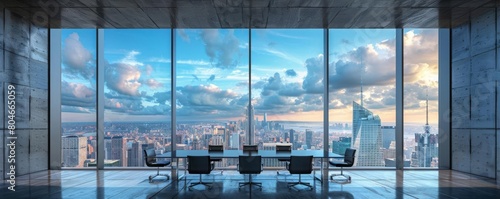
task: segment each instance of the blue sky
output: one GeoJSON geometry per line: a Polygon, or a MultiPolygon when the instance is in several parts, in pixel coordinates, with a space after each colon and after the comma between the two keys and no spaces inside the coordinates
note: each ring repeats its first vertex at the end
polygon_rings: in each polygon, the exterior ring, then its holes
{"type": "MultiPolygon", "coordinates": [[[[248,29],[176,29],[176,84],[177,101],[171,104],[170,43],[170,30],[155,29],[143,30],[111,29],[105,31],[104,45],[105,69],[105,119],[111,121],[147,121],[168,119],[171,106],[176,104],[178,120],[244,120],[249,96],[248,87],[251,83],[252,92],[251,101],[256,114],[260,118],[267,112],[269,120],[321,121],[323,116],[322,90],[323,86],[324,61],[323,29],[252,29],[250,41],[248,29]],[[250,43],[252,47],[251,58],[248,51],[250,43]],[[252,66],[250,71],[249,62],[250,58],[252,66]]],[[[330,84],[330,116],[332,121],[350,121],[352,100],[359,102],[360,79],[362,74],[365,106],[381,116],[383,122],[393,122],[395,115],[395,73],[394,48],[395,30],[359,29],[330,29],[330,84]]],[[[63,116],[63,121],[95,120],[95,104],[95,30],[79,30],[67,29],[62,31],[63,55],[63,116]]],[[[405,97],[408,117],[415,121],[422,117],[424,105],[423,93],[430,89],[432,106],[431,111],[437,112],[437,48],[436,30],[405,30],[405,52],[420,53],[418,57],[405,55],[405,71],[409,71],[405,76],[405,97]]]]}

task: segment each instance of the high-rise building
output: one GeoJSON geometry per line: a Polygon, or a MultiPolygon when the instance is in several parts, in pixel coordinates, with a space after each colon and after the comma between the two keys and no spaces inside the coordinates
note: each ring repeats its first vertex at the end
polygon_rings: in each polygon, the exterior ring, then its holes
{"type": "Polygon", "coordinates": [[[135,166],[135,167],[139,166],[144,166],[144,161],[143,157],[142,146],[141,142],[134,141],[131,143],[131,147],[128,150],[128,166],[135,166]]]}
{"type": "Polygon", "coordinates": [[[313,133],[314,132],[308,129],[306,129],[306,141],[307,149],[311,149],[312,145],[313,133]]]}
{"type": "Polygon", "coordinates": [[[268,130],[269,128],[268,129],[269,124],[268,126],[267,115],[267,113],[264,113],[262,124],[263,125],[261,125],[263,129],[268,130]]]}
{"type": "Polygon", "coordinates": [[[223,135],[214,135],[212,138],[211,136],[210,145],[222,145],[224,144],[224,140],[223,135]]]}
{"type": "Polygon", "coordinates": [[[383,157],[382,143],[381,121],[379,116],[374,114],[370,111],[359,104],[353,101],[353,135],[352,140],[353,142],[352,147],[357,149],[356,156],[356,166],[383,166],[385,165],[383,157]]]}
{"type": "Polygon", "coordinates": [[[295,144],[296,139],[294,139],[295,130],[294,129],[290,129],[290,143],[292,143],[292,148],[293,150],[297,149],[295,148],[296,146],[296,142],[295,144]]]}
{"type": "Polygon", "coordinates": [[[250,103],[246,112],[247,114],[245,128],[245,144],[254,144],[255,142],[255,128],[256,124],[254,118],[254,109],[252,105],[250,103]]]}
{"type": "Polygon", "coordinates": [[[104,157],[108,160],[118,160],[120,166],[127,166],[127,160],[126,153],[127,155],[126,140],[121,136],[116,136],[112,137],[105,137],[105,153],[106,157],[104,157]]]}
{"type": "Polygon", "coordinates": [[[416,133],[415,136],[415,143],[416,141],[415,151],[412,158],[411,167],[431,167],[431,163],[433,158],[438,157],[438,137],[436,134],[416,133]]]}
{"type": "Polygon", "coordinates": [[[383,148],[388,149],[389,149],[390,145],[392,141],[395,141],[395,126],[381,126],[382,135],[383,139],[383,148]]]}
{"type": "Polygon", "coordinates": [[[344,155],[346,149],[351,147],[352,138],[350,137],[340,137],[338,141],[333,141],[332,144],[332,152],[338,154],[344,155]]]}
{"type": "Polygon", "coordinates": [[[430,131],[431,127],[428,122],[428,99],[426,102],[426,123],[424,126],[424,133],[415,133],[415,139],[416,145],[414,154],[412,154],[412,158],[411,167],[431,167],[431,163],[433,159],[438,157],[438,136],[435,134],[431,134],[430,131]]]}
{"type": "Polygon", "coordinates": [[[231,134],[230,143],[230,149],[239,149],[240,143],[240,137],[239,133],[236,132],[231,134]]]}
{"type": "Polygon", "coordinates": [[[83,167],[84,163],[87,158],[87,137],[71,136],[63,136],[62,139],[62,166],[65,167],[83,167]]]}

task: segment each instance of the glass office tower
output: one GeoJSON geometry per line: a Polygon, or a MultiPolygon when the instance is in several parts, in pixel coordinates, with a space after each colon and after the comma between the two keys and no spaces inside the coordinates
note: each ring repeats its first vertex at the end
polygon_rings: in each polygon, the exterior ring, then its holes
{"type": "Polygon", "coordinates": [[[357,149],[356,166],[384,166],[385,164],[383,158],[382,143],[381,120],[379,116],[374,114],[370,111],[359,104],[353,101],[353,148],[357,149]]]}

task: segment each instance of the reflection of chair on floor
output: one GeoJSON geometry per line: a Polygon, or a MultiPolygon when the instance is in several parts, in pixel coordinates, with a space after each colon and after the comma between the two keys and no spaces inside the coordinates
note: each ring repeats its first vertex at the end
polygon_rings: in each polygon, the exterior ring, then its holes
{"type": "MultiPolygon", "coordinates": [[[[291,144],[277,144],[276,147],[276,153],[291,153],[292,148],[291,144]]],[[[285,162],[285,164],[288,164],[290,162],[290,158],[289,157],[287,158],[278,158],[278,161],[281,162],[285,162]]],[[[289,175],[289,173],[285,170],[278,170],[277,172],[277,176],[280,175],[289,175]]]]}
{"type": "MultiPolygon", "coordinates": [[[[223,153],[223,145],[209,145],[208,148],[209,153],[223,153]]],[[[222,160],[222,158],[210,158],[210,161],[213,163],[217,162],[221,162],[222,160]]],[[[224,174],[223,173],[223,170],[220,170],[220,175],[224,174]]]]}
{"type": "Polygon", "coordinates": [[[331,180],[338,183],[350,183],[351,181],[351,177],[348,175],[344,175],[343,172],[343,167],[352,167],[354,163],[355,159],[355,157],[356,149],[347,148],[345,152],[343,161],[333,160],[330,161],[330,165],[337,167],[341,167],[341,173],[339,174],[332,174],[330,177],[331,180]],[[346,179],[344,180],[338,180],[333,178],[336,176],[342,176],[346,179]]]}
{"type": "Polygon", "coordinates": [[[148,167],[157,167],[157,174],[155,175],[150,175],[149,178],[149,182],[152,182],[155,177],[160,176],[165,176],[169,181],[170,177],[168,174],[161,174],[159,173],[159,169],[160,167],[164,167],[170,165],[170,161],[166,160],[157,160],[156,155],[156,153],[154,149],[146,149],[142,151],[144,152],[145,162],[148,167]]]}
{"type": "Polygon", "coordinates": [[[214,167],[214,165],[210,160],[210,156],[187,156],[188,162],[188,170],[189,174],[200,174],[199,181],[199,182],[190,183],[189,190],[193,187],[200,184],[205,186],[209,189],[213,188],[211,187],[212,183],[202,182],[202,174],[210,174],[214,167]]]}
{"type": "Polygon", "coordinates": [[[298,185],[302,185],[306,186],[310,189],[308,190],[313,190],[313,186],[309,183],[303,182],[301,180],[301,174],[311,174],[313,170],[313,166],[312,164],[313,160],[313,156],[291,156],[289,165],[288,163],[287,166],[288,171],[289,169],[290,174],[299,174],[299,181],[297,182],[288,183],[288,187],[289,189],[294,188],[298,185]]]}
{"type": "Polygon", "coordinates": [[[243,187],[244,186],[249,185],[251,190],[251,186],[254,185],[262,189],[262,183],[252,181],[252,174],[259,174],[263,171],[263,167],[262,160],[261,156],[239,156],[239,162],[237,166],[237,170],[238,170],[240,174],[249,174],[249,181],[247,182],[240,182],[239,184],[239,188],[243,187]]]}

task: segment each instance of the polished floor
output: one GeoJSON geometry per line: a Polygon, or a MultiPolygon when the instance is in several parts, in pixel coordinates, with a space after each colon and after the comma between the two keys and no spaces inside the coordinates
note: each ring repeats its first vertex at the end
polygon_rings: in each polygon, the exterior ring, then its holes
{"type": "MultiPolygon", "coordinates": [[[[382,170],[353,170],[344,172],[352,176],[351,184],[339,184],[331,182],[321,183],[317,180],[313,180],[312,175],[303,175],[301,180],[311,183],[314,187],[313,191],[287,189],[287,183],[297,181],[299,176],[281,176],[277,178],[274,171],[265,171],[261,174],[254,176],[253,181],[262,182],[263,189],[245,187],[238,189],[238,182],[242,182],[246,179],[235,171],[224,171],[224,175],[203,175],[203,182],[214,182],[211,191],[200,185],[195,187],[191,190],[187,189],[188,184],[199,180],[199,175],[188,175],[187,180],[173,181],[166,181],[159,177],[153,183],[149,183],[147,176],[156,172],[151,170],[109,170],[101,171],[79,170],[60,170],[55,171],[45,171],[17,177],[15,192],[9,191],[5,180],[1,186],[0,198],[89,198],[117,198],[121,199],[130,198],[228,198],[233,199],[256,198],[260,199],[269,198],[366,198],[370,199],[383,198],[500,198],[500,186],[493,180],[449,170],[414,170],[404,171],[382,170]]],[[[338,171],[330,171],[335,174],[338,171]]]]}

